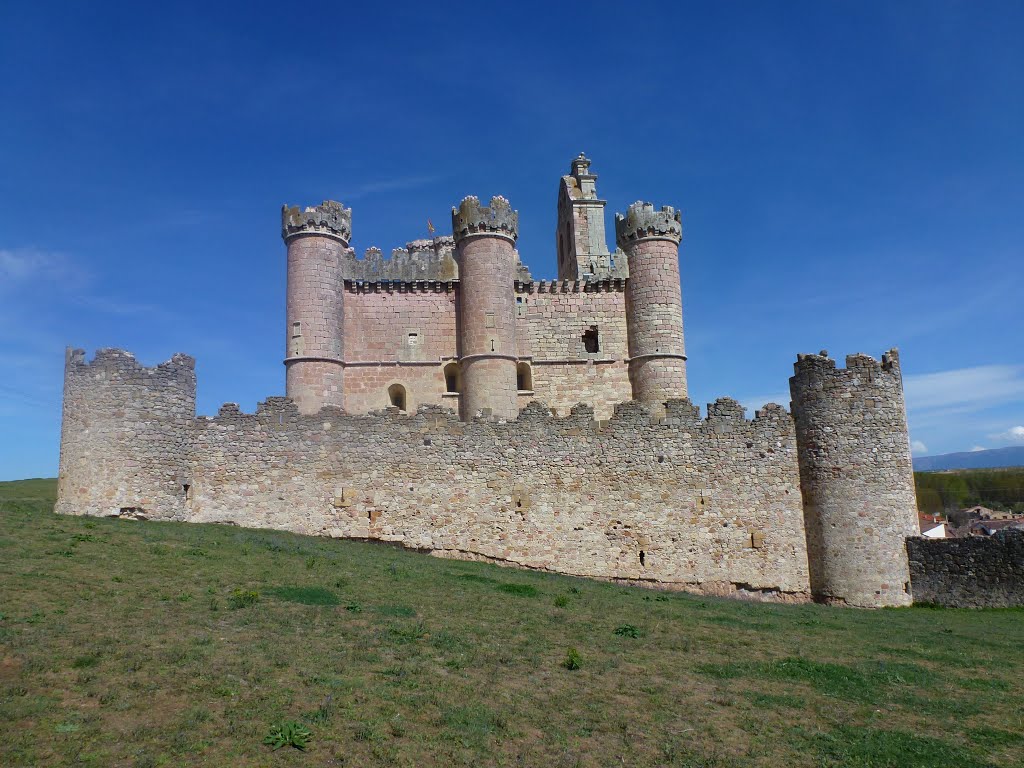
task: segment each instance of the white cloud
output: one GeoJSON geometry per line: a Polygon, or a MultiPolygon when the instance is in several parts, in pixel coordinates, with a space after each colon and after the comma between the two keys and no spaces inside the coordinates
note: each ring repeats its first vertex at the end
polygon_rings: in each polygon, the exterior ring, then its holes
{"type": "Polygon", "coordinates": [[[978,445],[974,445],[970,450],[970,452],[977,452],[987,450],[985,447],[978,445]]]}
{"type": "Polygon", "coordinates": [[[0,249],[0,286],[12,287],[17,284],[25,284],[31,282],[58,282],[78,280],[84,277],[84,272],[63,254],[32,248],[20,248],[18,249],[0,249]]]}
{"type": "Polygon", "coordinates": [[[1016,443],[1024,443],[1024,426],[1013,426],[1004,432],[993,434],[989,436],[994,440],[1016,443]]]}
{"type": "Polygon", "coordinates": [[[345,200],[354,200],[378,193],[413,189],[428,185],[443,177],[435,175],[417,176],[400,177],[367,183],[355,188],[343,196],[345,200]]]}
{"type": "Polygon", "coordinates": [[[926,445],[922,441],[918,440],[911,441],[911,448],[912,454],[919,455],[926,454],[928,450],[926,445]]]}
{"type": "Polygon", "coordinates": [[[1024,400],[1024,365],[989,365],[925,374],[908,375],[903,378],[908,410],[954,409],[958,412],[967,412],[983,409],[998,403],[1016,400],[1024,400]]]}

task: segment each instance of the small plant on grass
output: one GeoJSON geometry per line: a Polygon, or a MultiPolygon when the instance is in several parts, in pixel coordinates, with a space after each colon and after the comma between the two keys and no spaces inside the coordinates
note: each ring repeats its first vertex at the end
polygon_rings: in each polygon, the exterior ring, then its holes
{"type": "Polygon", "coordinates": [[[234,589],[228,599],[229,606],[233,609],[241,609],[255,604],[259,599],[259,593],[254,590],[250,590],[234,589]]]}
{"type": "Polygon", "coordinates": [[[273,725],[268,734],[262,742],[276,750],[286,746],[290,746],[300,750],[304,750],[312,738],[311,732],[298,722],[290,721],[273,725]]]}
{"type": "Polygon", "coordinates": [[[354,613],[358,613],[362,611],[361,605],[357,602],[349,602],[345,607],[346,611],[354,613]]]}
{"type": "Polygon", "coordinates": [[[639,638],[641,634],[639,628],[630,624],[625,624],[618,627],[614,630],[614,634],[622,637],[639,638]]]}
{"type": "Polygon", "coordinates": [[[323,725],[329,722],[333,715],[333,696],[329,694],[319,706],[317,709],[307,715],[304,719],[313,724],[318,725],[323,725]]]}
{"type": "Polygon", "coordinates": [[[566,657],[562,664],[567,670],[579,670],[582,666],[582,657],[576,648],[572,647],[568,649],[566,657]]]}
{"type": "Polygon", "coordinates": [[[554,603],[556,607],[563,608],[567,607],[569,604],[569,598],[564,595],[560,595],[555,598],[554,603]]]}

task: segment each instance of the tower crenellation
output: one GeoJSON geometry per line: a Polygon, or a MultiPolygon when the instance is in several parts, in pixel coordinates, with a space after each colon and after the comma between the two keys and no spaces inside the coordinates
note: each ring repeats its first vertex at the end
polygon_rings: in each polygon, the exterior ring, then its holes
{"type": "Polygon", "coordinates": [[[501,196],[493,196],[489,206],[482,206],[477,196],[466,196],[458,207],[452,207],[452,224],[454,241],[456,246],[467,238],[477,235],[497,236],[506,238],[513,244],[518,236],[518,212],[513,210],[508,200],[501,196]]]}
{"type": "Polygon", "coordinates": [[[670,206],[666,206],[656,209],[652,203],[637,201],[628,207],[626,214],[615,214],[616,236],[618,246],[627,252],[630,245],[647,239],[662,239],[679,244],[682,238],[681,212],[670,206]]]}
{"type": "Polygon", "coordinates": [[[344,207],[341,203],[327,200],[316,206],[304,207],[282,205],[282,237],[286,242],[294,236],[312,234],[338,239],[347,248],[352,236],[352,209],[344,207]]]}

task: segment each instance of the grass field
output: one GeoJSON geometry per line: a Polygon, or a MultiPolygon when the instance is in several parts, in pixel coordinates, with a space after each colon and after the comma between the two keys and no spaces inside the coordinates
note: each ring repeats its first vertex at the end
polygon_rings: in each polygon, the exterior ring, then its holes
{"type": "Polygon", "coordinates": [[[114,766],[453,766],[1024,766],[1024,611],[911,609],[864,611],[724,601],[447,560],[375,545],[229,527],[62,517],[51,514],[52,480],[0,486],[0,764],[114,766]],[[263,744],[275,725],[286,741],[293,722],[312,733],[305,750],[263,744]]]}

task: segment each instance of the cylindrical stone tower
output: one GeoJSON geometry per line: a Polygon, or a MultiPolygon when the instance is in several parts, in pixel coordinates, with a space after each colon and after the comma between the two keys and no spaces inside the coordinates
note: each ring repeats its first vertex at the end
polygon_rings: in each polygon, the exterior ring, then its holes
{"type": "Polygon", "coordinates": [[[68,349],[66,354],[57,513],[179,520],[186,519],[192,484],[191,473],[196,393],[195,362],[190,356],[175,354],[169,361],[153,367],[142,366],[130,353],[115,349],[100,349],[92,362],[86,362],[84,350],[68,349]]]}
{"type": "Polygon", "coordinates": [[[351,210],[336,202],[326,200],[320,206],[302,208],[284,206],[282,210],[282,236],[287,246],[286,356],[286,393],[297,405],[301,413],[314,413],[327,405],[344,407],[343,365],[343,284],[342,265],[351,236],[351,210]]]}
{"type": "Polygon", "coordinates": [[[462,390],[460,398],[460,417],[466,421],[481,413],[488,413],[499,418],[512,419],[518,416],[516,371],[518,362],[516,339],[514,284],[516,276],[516,258],[514,247],[518,232],[518,212],[512,210],[507,199],[498,196],[491,198],[490,207],[482,207],[477,197],[467,197],[451,212],[459,275],[460,326],[462,390]]]}
{"type": "Polygon", "coordinates": [[[817,599],[862,607],[898,606],[911,604],[909,565],[905,545],[906,537],[918,534],[916,498],[898,352],[891,350],[879,361],[862,354],[846,356],[846,369],[839,369],[826,353],[799,356],[790,383],[803,497],[811,592],[817,599]]]}
{"type": "Polygon", "coordinates": [[[637,202],[630,206],[625,215],[616,214],[616,236],[618,245],[627,255],[629,271],[625,294],[630,378],[634,400],[660,404],[670,399],[687,397],[687,389],[679,261],[678,251],[682,236],[681,213],[666,205],[657,211],[651,203],[637,202]]]}

